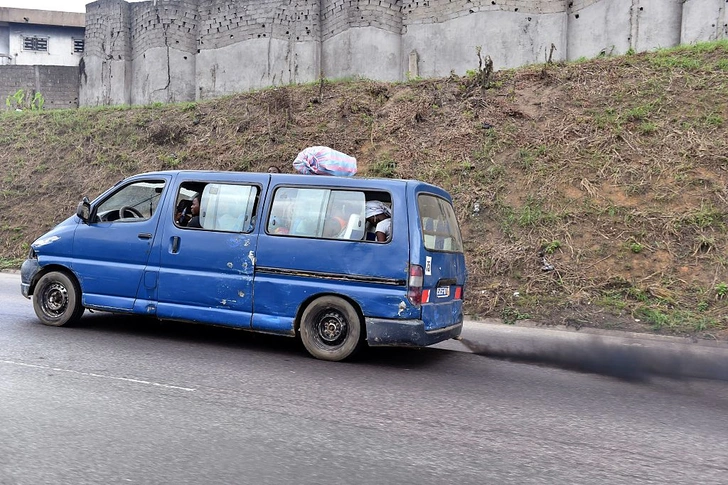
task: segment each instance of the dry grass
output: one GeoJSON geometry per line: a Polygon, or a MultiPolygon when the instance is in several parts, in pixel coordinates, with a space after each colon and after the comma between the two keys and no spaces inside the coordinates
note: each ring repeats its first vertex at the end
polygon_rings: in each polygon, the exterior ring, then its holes
{"type": "Polygon", "coordinates": [[[453,194],[466,240],[469,275],[467,311],[482,316],[529,316],[546,322],[618,327],[726,338],[728,299],[721,285],[728,282],[726,215],[728,169],[728,42],[564,65],[549,65],[494,73],[486,90],[473,78],[456,77],[395,84],[367,81],[318,83],[305,86],[276,88],[199,103],[119,109],[89,109],[36,113],[8,113],[0,117],[2,184],[1,199],[0,258],[9,261],[23,256],[29,242],[72,212],[82,195],[94,196],[121,178],[141,171],[175,168],[263,171],[272,164],[288,171],[297,152],[308,145],[327,145],[358,157],[361,175],[416,178],[442,185],[453,194]]]}

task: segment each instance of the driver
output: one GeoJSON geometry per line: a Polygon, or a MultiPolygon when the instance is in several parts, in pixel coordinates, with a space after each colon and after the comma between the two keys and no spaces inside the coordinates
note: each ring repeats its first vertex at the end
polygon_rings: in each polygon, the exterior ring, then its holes
{"type": "Polygon", "coordinates": [[[187,224],[187,227],[196,228],[200,228],[202,227],[200,223],[199,217],[200,207],[200,201],[201,197],[200,194],[196,194],[193,198],[190,210],[192,215],[192,217],[187,224]]]}

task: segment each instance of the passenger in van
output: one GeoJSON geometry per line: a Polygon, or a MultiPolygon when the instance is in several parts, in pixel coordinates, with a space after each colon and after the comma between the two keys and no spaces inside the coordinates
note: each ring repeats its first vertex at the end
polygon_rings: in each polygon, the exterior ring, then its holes
{"type": "Polygon", "coordinates": [[[391,211],[383,202],[376,200],[371,200],[366,202],[365,209],[365,216],[368,223],[372,226],[372,230],[369,232],[373,232],[377,242],[385,242],[389,240],[391,236],[391,211]]]}
{"type": "Polygon", "coordinates": [[[337,215],[335,215],[330,217],[325,221],[323,231],[323,237],[328,238],[340,238],[345,229],[346,229],[347,223],[343,218],[337,215]]]}
{"type": "Polygon", "coordinates": [[[187,227],[196,228],[202,228],[199,217],[200,209],[200,201],[201,197],[200,194],[196,194],[192,199],[191,210],[192,217],[188,223],[187,222],[187,227]]]}

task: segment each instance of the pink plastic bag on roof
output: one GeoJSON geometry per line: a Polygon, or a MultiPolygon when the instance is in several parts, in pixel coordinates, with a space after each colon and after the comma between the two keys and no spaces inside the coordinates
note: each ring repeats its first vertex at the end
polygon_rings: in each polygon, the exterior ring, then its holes
{"type": "Polygon", "coordinates": [[[331,148],[323,146],[313,146],[305,149],[299,153],[293,163],[293,167],[298,173],[305,174],[329,175],[342,176],[354,176],[357,172],[356,158],[335,150],[331,148]]]}

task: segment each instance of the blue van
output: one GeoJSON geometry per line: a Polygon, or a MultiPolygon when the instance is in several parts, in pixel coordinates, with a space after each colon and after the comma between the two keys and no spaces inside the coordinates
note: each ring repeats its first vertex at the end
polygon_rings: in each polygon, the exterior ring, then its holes
{"type": "Polygon", "coordinates": [[[300,338],[308,351],[317,358],[336,361],[349,357],[365,342],[371,346],[424,346],[459,336],[463,322],[463,297],[466,273],[462,239],[449,194],[444,189],[419,181],[280,174],[196,171],[164,171],[135,175],[118,183],[91,202],[85,197],[75,214],[32,243],[29,256],[22,266],[21,294],[31,299],[40,322],[57,327],[78,320],[85,309],[153,316],[159,319],[195,322],[300,338]],[[379,230],[370,223],[384,220],[388,230],[379,230]],[[369,208],[377,205],[383,215],[372,217],[369,208]]]}

